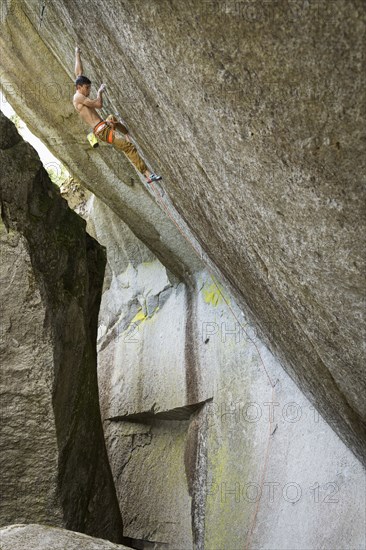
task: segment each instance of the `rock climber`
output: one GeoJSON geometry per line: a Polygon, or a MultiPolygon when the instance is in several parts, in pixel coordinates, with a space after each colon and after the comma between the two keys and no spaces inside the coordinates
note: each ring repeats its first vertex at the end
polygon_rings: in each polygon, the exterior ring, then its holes
{"type": "Polygon", "coordinates": [[[111,144],[116,148],[123,151],[128,158],[139,172],[144,175],[148,183],[163,179],[161,177],[149,171],[145,163],[139,154],[136,148],[129,140],[128,131],[126,127],[117,120],[113,115],[109,115],[106,120],[102,119],[96,110],[103,108],[103,93],[105,90],[105,84],[101,85],[98,90],[96,99],[89,99],[91,82],[87,77],[83,75],[83,68],[81,58],[81,51],[79,47],[75,47],[75,73],[76,79],[75,84],[76,88],[76,92],[73,98],[73,104],[83,121],[91,127],[95,136],[101,141],[111,144]],[[126,137],[122,137],[116,133],[116,129],[121,131],[126,137]]]}

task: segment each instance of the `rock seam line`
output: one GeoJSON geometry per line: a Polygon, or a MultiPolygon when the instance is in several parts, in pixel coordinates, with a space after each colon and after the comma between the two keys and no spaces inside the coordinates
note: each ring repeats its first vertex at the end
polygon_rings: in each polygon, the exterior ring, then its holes
{"type": "MultiPolygon", "coordinates": [[[[221,291],[217,283],[215,278],[209,270],[209,274],[220,295],[236,320],[254,346],[259,357],[272,390],[272,404],[275,396],[275,387],[278,380],[273,383],[265,366],[265,364],[258,347],[254,340],[250,337],[221,291]]],[[[151,184],[152,191],[158,202],[166,213],[176,226],[178,230],[202,261],[203,256],[185,234],[163,201],[159,193],[155,188],[152,182],[151,184]]],[[[260,485],[260,493],[261,495],[268,463],[272,429],[272,421],[270,419],[264,464],[262,470],[260,485]]],[[[249,550],[249,545],[251,541],[254,530],[259,509],[260,498],[259,497],[250,523],[245,543],[245,550],[249,550]]]]}

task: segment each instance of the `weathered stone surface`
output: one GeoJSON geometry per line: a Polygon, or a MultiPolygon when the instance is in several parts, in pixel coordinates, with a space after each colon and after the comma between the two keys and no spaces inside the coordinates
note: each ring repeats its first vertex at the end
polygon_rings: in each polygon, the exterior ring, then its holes
{"type": "Polygon", "coordinates": [[[106,442],[124,523],[125,535],[145,548],[197,549],[272,548],[280,549],[326,548],[362,548],[364,544],[366,478],[364,469],[298,389],[267,349],[232,298],[213,277],[204,271],[197,275],[194,287],[170,280],[171,286],[160,292],[171,276],[118,217],[96,198],[91,198],[86,206],[87,226],[94,236],[106,246],[108,266],[99,317],[98,376],[106,442]],[[160,303],[151,316],[142,306],[149,301],[160,303]]]}
{"type": "Polygon", "coordinates": [[[75,532],[70,531],[63,529],[33,524],[26,525],[16,524],[0,529],[1,550],[88,550],[127,550],[126,546],[111,543],[101,539],[94,538],[75,532]]]}
{"type": "Polygon", "coordinates": [[[97,3],[67,0],[46,5],[41,26],[39,11],[31,0],[16,1],[3,10],[1,65],[5,89],[20,114],[82,181],[116,211],[169,269],[184,278],[198,267],[170,222],[165,222],[141,187],[124,187],[122,179],[135,177],[122,156],[102,146],[97,152],[87,148],[82,128],[69,101],[75,41],[79,43],[85,55],[85,71],[97,85],[102,79],[108,84],[110,108],[121,112],[145,154],[156,169],[162,172],[169,195],[214,262],[229,281],[240,302],[291,375],[362,460],[365,455],[365,357],[361,342],[364,332],[364,243],[358,236],[365,231],[362,195],[363,110],[366,85],[361,59],[365,32],[365,3],[361,0],[310,1],[246,2],[146,2],[131,4],[112,0],[97,3]],[[54,79],[53,94],[47,93],[50,73],[54,79]]]}
{"type": "MultiPolygon", "coordinates": [[[[189,278],[191,272],[199,267],[200,262],[196,258],[182,236],[173,231],[174,224],[161,215],[160,209],[141,183],[138,175],[124,155],[107,146],[101,146],[96,150],[92,150],[86,138],[87,129],[78,118],[72,104],[73,87],[68,70],[63,69],[32,24],[31,18],[23,10],[28,7],[23,0],[8,0],[2,4],[0,46],[5,55],[1,57],[0,72],[0,80],[2,89],[18,111],[18,99],[22,107],[19,112],[35,135],[42,133],[45,143],[83,184],[101,198],[133,228],[136,235],[181,279],[189,278]],[[30,121],[30,116],[37,103],[41,110],[35,123],[30,121]],[[18,45],[23,54],[11,59],[18,45]],[[34,74],[38,74],[37,81],[33,87],[34,74]],[[52,75],[52,85],[45,74],[52,75]],[[16,74],[16,82],[12,81],[16,74]],[[134,187],[128,187],[132,183],[134,187]]],[[[39,10],[31,3],[29,7],[32,15],[34,9],[39,10]]],[[[57,24],[63,26],[65,21],[61,18],[57,24]]],[[[74,50],[74,40],[71,38],[70,47],[74,50]]],[[[109,106],[105,110],[105,114],[114,107],[109,106]]],[[[64,28],[64,38],[68,37],[64,28]]],[[[147,165],[151,159],[146,159],[147,165]]]]}
{"type": "Polygon", "coordinates": [[[362,99],[366,88],[361,68],[365,10],[363,1],[301,2],[282,0],[274,2],[122,2],[115,0],[47,3],[42,24],[31,0],[8,3],[0,43],[6,55],[0,60],[7,92],[18,112],[82,181],[114,211],[150,249],[146,249],[96,202],[96,217],[89,222],[99,240],[117,252],[117,259],[109,262],[100,319],[98,372],[105,431],[120,506],[131,538],[142,537],[144,549],[156,544],[173,548],[281,548],[364,548],[365,471],[280,367],[263,343],[264,339],[317,408],[362,460],[365,446],[365,378],[361,342],[364,324],[362,304],[364,247],[358,236],[364,224],[360,160],[363,148],[362,99]],[[112,108],[121,112],[149,161],[164,175],[165,188],[178,210],[234,290],[236,299],[222,292],[194,256],[177,229],[156,206],[122,156],[104,146],[93,152],[84,139],[84,131],[70,105],[70,91],[75,41],[83,48],[86,72],[97,86],[101,80],[107,82],[112,108]],[[49,91],[49,72],[56,78],[51,99],[49,91]],[[136,185],[130,189],[122,183],[133,177],[136,185]],[[191,501],[191,526],[186,520],[191,501]]]}
{"type": "Polygon", "coordinates": [[[191,498],[188,491],[184,463],[184,457],[187,438],[188,421],[177,421],[157,420],[151,423],[125,422],[106,422],[106,439],[115,480],[124,523],[124,535],[132,539],[145,541],[143,548],[179,548],[187,550],[192,547],[191,508],[191,498]]]}
{"type": "Polygon", "coordinates": [[[97,320],[105,266],[105,253],[102,247],[85,232],[85,222],[69,209],[65,200],[61,198],[57,187],[52,184],[35,151],[14,132],[14,126],[0,111],[0,162],[2,167],[0,179],[1,221],[0,225],[1,249],[1,306],[2,310],[0,352],[2,368],[0,384],[1,399],[0,512],[0,525],[18,522],[39,522],[73,529],[119,542],[122,535],[122,525],[104,442],[98,398],[96,363],[97,320]]]}

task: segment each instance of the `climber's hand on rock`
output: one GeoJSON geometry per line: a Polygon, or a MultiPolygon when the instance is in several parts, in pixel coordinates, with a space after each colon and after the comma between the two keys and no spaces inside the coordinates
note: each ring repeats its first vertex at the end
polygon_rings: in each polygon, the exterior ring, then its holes
{"type": "Polygon", "coordinates": [[[75,54],[77,55],[79,54],[80,56],[81,52],[81,51],[79,47],[77,45],[75,48],[75,54]]]}
{"type": "Polygon", "coordinates": [[[103,83],[102,83],[98,90],[98,94],[101,93],[103,93],[105,91],[106,87],[107,86],[103,83]]]}

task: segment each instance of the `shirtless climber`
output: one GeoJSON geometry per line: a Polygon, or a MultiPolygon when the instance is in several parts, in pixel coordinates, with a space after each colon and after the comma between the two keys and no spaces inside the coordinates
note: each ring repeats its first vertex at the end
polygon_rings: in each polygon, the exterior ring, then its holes
{"type": "Polygon", "coordinates": [[[163,179],[154,173],[150,173],[145,163],[137,151],[135,147],[129,140],[128,132],[124,125],[119,122],[115,116],[109,115],[105,121],[100,117],[96,110],[103,108],[103,100],[102,95],[105,90],[105,86],[103,83],[98,90],[96,99],[89,99],[91,82],[87,77],[83,76],[83,68],[81,60],[81,52],[77,46],[75,49],[75,60],[76,92],[73,98],[73,104],[84,122],[90,126],[93,130],[94,135],[101,141],[112,144],[116,148],[123,151],[138,171],[146,177],[148,183],[163,179]],[[123,138],[116,134],[116,129],[121,131],[127,137],[123,138]]]}

